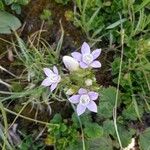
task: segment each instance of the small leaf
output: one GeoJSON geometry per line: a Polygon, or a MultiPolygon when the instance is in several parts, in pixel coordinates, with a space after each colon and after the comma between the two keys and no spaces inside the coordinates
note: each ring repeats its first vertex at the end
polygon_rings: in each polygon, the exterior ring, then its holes
{"type": "Polygon", "coordinates": [[[5,34],[11,34],[11,30],[15,31],[16,30],[21,26],[21,23],[18,18],[17,18],[11,14],[7,12],[3,11],[0,11],[0,33],[5,34]]]}
{"type": "Polygon", "coordinates": [[[103,127],[105,136],[106,135],[110,135],[108,134],[114,135],[115,134],[115,130],[113,121],[111,120],[107,120],[103,122],[103,127]]]}
{"type": "Polygon", "coordinates": [[[109,136],[107,137],[103,137],[95,139],[93,139],[90,141],[89,142],[89,150],[113,150],[113,145],[112,141],[109,136]]]}
{"type": "Polygon", "coordinates": [[[103,134],[103,128],[96,123],[91,123],[89,124],[85,127],[84,132],[89,138],[98,138],[102,136],[103,134]]]}
{"type": "Polygon", "coordinates": [[[110,29],[114,28],[119,25],[128,20],[125,18],[123,19],[119,20],[112,24],[107,27],[106,28],[106,29],[110,29]]]}
{"type": "MultiPolygon", "coordinates": [[[[105,88],[101,91],[100,96],[100,98],[98,108],[98,115],[101,117],[107,118],[112,117],[113,113],[113,109],[115,104],[116,94],[116,88],[112,87],[108,87],[110,88],[105,88]]],[[[118,107],[120,103],[119,99],[118,98],[118,107]]]]}
{"type": "Polygon", "coordinates": [[[54,124],[57,124],[62,123],[62,118],[60,114],[55,114],[55,115],[51,121],[50,122],[54,124]]]}
{"type": "Polygon", "coordinates": [[[150,148],[150,127],[146,129],[140,136],[139,141],[139,145],[141,150],[149,150],[150,148]]]}

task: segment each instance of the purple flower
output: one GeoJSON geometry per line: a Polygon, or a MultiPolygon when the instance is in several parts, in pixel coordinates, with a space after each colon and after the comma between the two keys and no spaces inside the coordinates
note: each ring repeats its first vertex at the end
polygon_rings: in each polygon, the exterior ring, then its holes
{"type": "Polygon", "coordinates": [[[47,86],[45,87],[50,86],[51,93],[55,88],[56,88],[61,79],[60,75],[58,74],[58,70],[55,65],[54,67],[53,65],[53,72],[52,70],[48,68],[44,68],[44,72],[46,75],[47,76],[46,79],[44,79],[41,85],[45,86],[47,86]]]}
{"type": "Polygon", "coordinates": [[[101,67],[101,63],[100,62],[96,60],[94,60],[98,58],[101,52],[101,49],[98,49],[94,50],[91,54],[91,51],[89,45],[85,42],[84,42],[81,48],[81,53],[77,52],[75,52],[71,53],[72,57],[76,59],[80,64],[80,67],[83,68],[93,67],[94,68],[99,68],[101,67]]]}
{"type": "Polygon", "coordinates": [[[69,101],[74,104],[78,104],[77,107],[77,114],[80,115],[84,113],[86,109],[86,108],[93,112],[97,112],[97,106],[95,102],[93,101],[96,100],[98,97],[98,93],[91,91],[87,91],[86,89],[80,88],[77,95],[74,95],[69,98],[69,101]]]}

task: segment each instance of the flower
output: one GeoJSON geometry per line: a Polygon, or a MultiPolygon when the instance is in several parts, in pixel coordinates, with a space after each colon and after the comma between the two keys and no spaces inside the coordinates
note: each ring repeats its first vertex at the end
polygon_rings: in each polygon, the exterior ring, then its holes
{"type": "Polygon", "coordinates": [[[84,113],[86,109],[86,108],[93,112],[97,112],[97,106],[95,102],[94,102],[98,97],[98,93],[91,91],[87,91],[86,89],[80,88],[77,95],[74,95],[69,98],[69,101],[74,104],[78,104],[77,107],[77,114],[80,115],[84,113]]]}
{"type": "Polygon", "coordinates": [[[46,79],[44,79],[41,85],[45,86],[47,86],[45,87],[50,86],[51,93],[55,88],[56,88],[61,79],[61,77],[58,73],[58,70],[56,66],[53,66],[53,72],[52,70],[48,68],[44,68],[44,72],[46,75],[47,76],[46,79]]]}
{"type": "Polygon", "coordinates": [[[84,42],[81,48],[81,52],[82,53],[76,52],[71,53],[72,57],[76,59],[80,64],[80,67],[83,68],[87,68],[91,67],[95,68],[99,68],[101,67],[101,63],[98,61],[94,59],[98,58],[101,52],[101,49],[98,49],[94,50],[91,54],[90,46],[85,42],[84,42]]]}
{"type": "Polygon", "coordinates": [[[66,68],[70,71],[77,71],[79,68],[79,64],[77,60],[69,56],[63,56],[63,62],[66,68]]]}

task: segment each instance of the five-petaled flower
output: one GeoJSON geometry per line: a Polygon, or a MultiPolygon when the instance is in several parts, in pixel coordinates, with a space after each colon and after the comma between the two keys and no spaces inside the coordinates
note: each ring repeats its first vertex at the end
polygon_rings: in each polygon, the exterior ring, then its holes
{"type": "Polygon", "coordinates": [[[91,67],[95,68],[99,68],[101,67],[101,63],[100,62],[96,60],[94,60],[98,58],[101,52],[101,49],[97,49],[92,52],[91,53],[90,46],[85,42],[84,42],[81,48],[81,53],[77,52],[75,52],[71,53],[72,57],[76,59],[80,64],[80,67],[83,68],[87,68],[91,67]]]}
{"type": "Polygon", "coordinates": [[[86,89],[80,88],[77,95],[74,95],[69,98],[69,101],[74,104],[78,104],[77,107],[77,114],[80,115],[84,113],[86,109],[86,108],[93,112],[97,112],[97,106],[95,102],[94,102],[98,97],[98,93],[97,93],[93,91],[87,91],[86,89]]]}
{"type": "Polygon", "coordinates": [[[41,85],[45,86],[47,86],[45,87],[50,86],[51,93],[55,88],[56,88],[61,79],[61,77],[58,73],[58,68],[57,70],[56,66],[53,66],[53,72],[52,70],[48,68],[44,68],[44,72],[47,77],[45,78],[47,79],[44,79],[41,85]]]}

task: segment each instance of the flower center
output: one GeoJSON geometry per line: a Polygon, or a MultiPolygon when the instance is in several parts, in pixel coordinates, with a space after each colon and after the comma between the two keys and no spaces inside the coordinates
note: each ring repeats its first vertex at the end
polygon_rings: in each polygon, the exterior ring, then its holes
{"type": "Polygon", "coordinates": [[[93,60],[93,56],[90,54],[87,54],[83,55],[83,62],[87,64],[90,64],[93,60]]]}
{"type": "Polygon", "coordinates": [[[49,78],[51,82],[56,83],[54,82],[59,82],[61,78],[60,77],[59,75],[53,74],[49,77],[49,78]]]}
{"type": "Polygon", "coordinates": [[[81,95],[80,99],[80,103],[85,106],[86,105],[90,102],[90,99],[88,95],[81,95]]]}

